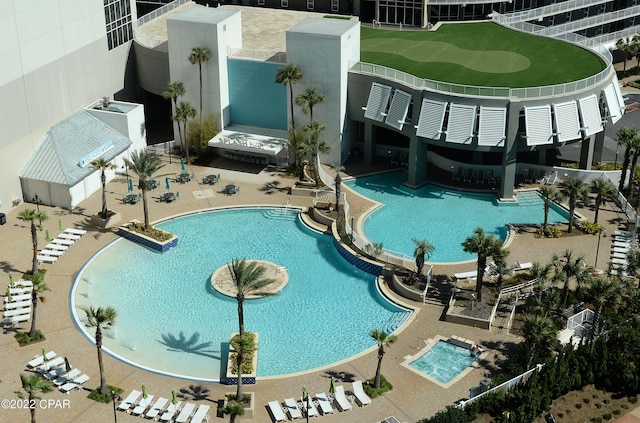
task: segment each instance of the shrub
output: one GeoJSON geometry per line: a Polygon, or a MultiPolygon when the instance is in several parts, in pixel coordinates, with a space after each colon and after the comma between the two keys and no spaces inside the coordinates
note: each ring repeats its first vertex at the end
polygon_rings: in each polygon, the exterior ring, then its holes
{"type": "Polygon", "coordinates": [[[599,416],[597,417],[592,418],[592,421],[595,423],[601,423],[602,421],[602,417],[599,416]]]}
{"type": "Polygon", "coordinates": [[[105,403],[109,403],[113,401],[112,392],[115,396],[116,400],[124,391],[124,389],[114,386],[108,385],[108,393],[103,395],[100,392],[99,388],[92,390],[87,397],[88,398],[93,400],[97,402],[105,403]]]}
{"type": "Polygon", "coordinates": [[[637,396],[632,396],[634,397],[629,397],[628,400],[631,404],[635,404],[636,403],[638,399],[637,396]]]}
{"type": "Polygon", "coordinates": [[[375,243],[370,243],[365,245],[364,248],[365,252],[370,255],[374,257],[376,257],[380,255],[383,251],[383,243],[379,243],[373,242],[375,243]]]}
{"type": "MultiPolygon", "coordinates": [[[[254,347],[244,352],[244,357],[242,365],[242,374],[250,374],[254,372],[253,364],[253,360],[255,352],[255,334],[251,332],[246,332],[244,335],[245,338],[253,342],[254,347]]],[[[238,374],[237,359],[237,353],[233,352],[230,357],[231,359],[231,370],[230,368],[232,374],[238,374]]],[[[239,345],[238,343],[240,339],[239,335],[235,335],[230,342],[231,347],[235,350],[239,350],[239,345]]]]}
{"type": "Polygon", "coordinates": [[[391,391],[393,388],[392,384],[386,380],[386,378],[382,375],[380,375],[380,388],[376,389],[374,386],[375,378],[370,379],[365,383],[363,384],[363,388],[365,392],[370,398],[375,398],[383,394],[388,391],[391,391]]]}
{"type": "Polygon", "coordinates": [[[582,404],[580,403],[576,403],[575,406],[577,409],[581,409],[582,408],[582,404]]]}
{"type": "Polygon", "coordinates": [[[620,409],[616,409],[611,412],[615,415],[617,415],[621,414],[621,410],[620,409]]]}
{"type": "Polygon", "coordinates": [[[554,226],[547,226],[546,230],[542,227],[538,228],[537,233],[539,236],[549,238],[559,238],[562,234],[561,230],[554,226]]]}
{"type": "Polygon", "coordinates": [[[612,414],[610,413],[605,413],[605,415],[604,413],[602,417],[603,419],[604,420],[611,420],[612,418],[612,414]]]}
{"type": "Polygon", "coordinates": [[[589,404],[590,403],[590,399],[588,398],[584,398],[583,401],[585,404],[589,404]]]}
{"type": "Polygon", "coordinates": [[[26,346],[38,342],[46,340],[45,336],[43,334],[40,330],[37,330],[33,339],[29,337],[28,333],[24,332],[20,332],[16,333],[14,337],[20,346],[26,346]]]}
{"type": "Polygon", "coordinates": [[[166,241],[172,238],[174,235],[170,233],[154,227],[150,225],[149,229],[145,229],[144,224],[139,222],[137,223],[133,223],[128,225],[127,227],[130,231],[138,233],[146,236],[160,242],[166,241]]]}
{"type": "Polygon", "coordinates": [[[598,232],[601,228],[601,225],[594,223],[586,221],[581,221],[578,226],[581,231],[588,234],[594,234],[598,232]]]}

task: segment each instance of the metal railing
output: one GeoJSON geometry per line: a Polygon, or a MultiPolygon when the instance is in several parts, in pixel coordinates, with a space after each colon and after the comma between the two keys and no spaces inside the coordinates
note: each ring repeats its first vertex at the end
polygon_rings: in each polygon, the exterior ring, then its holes
{"type": "Polygon", "coordinates": [[[599,14],[598,15],[548,27],[549,29],[553,29],[554,34],[574,32],[604,24],[618,21],[630,17],[637,16],[640,12],[640,5],[617,11],[599,14]]]}
{"type": "MultiPolygon", "coordinates": [[[[638,215],[635,209],[626,198],[619,190],[615,190],[617,191],[617,199],[618,203],[625,214],[629,220],[631,220],[635,223],[636,229],[640,224],[640,220],[638,215]]],[[[617,186],[609,177],[606,173],[602,174],[607,178],[607,180],[617,186]]]]}
{"type": "Polygon", "coordinates": [[[502,16],[507,16],[515,21],[522,22],[533,20],[548,16],[552,16],[561,13],[588,7],[595,5],[603,4],[603,0],[569,0],[529,10],[516,12],[505,14],[502,16]]]}
{"type": "Polygon", "coordinates": [[[156,18],[178,7],[191,1],[192,0],[176,0],[163,6],[139,18],[136,22],[137,29],[143,25],[156,18]]]}
{"type": "Polygon", "coordinates": [[[241,49],[228,47],[227,54],[230,57],[241,59],[247,59],[261,61],[280,63],[286,63],[286,52],[266,51],[261,50],[241,49]]]}
{"type": "Polygon", "coordinates": [[[620,39],[626,37],[633,36],[640,33],[640,25],[636,25],[622,30],[606,34],[604,34],[592,37],[593,40],[597,42],[602,44],[606,43],[615,42],[620,39]]]}

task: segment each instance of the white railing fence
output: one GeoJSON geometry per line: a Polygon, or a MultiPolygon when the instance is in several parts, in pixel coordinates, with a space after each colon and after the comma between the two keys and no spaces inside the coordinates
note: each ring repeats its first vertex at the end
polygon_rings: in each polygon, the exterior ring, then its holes
{"type": "MultiPolygon", "coordinates": [[[[617,200],[621,208],[629,220],[633,220],[637,229],[640,224],[640,220],[638,215],[635,209],[621,192],[617,190],[617,200]]],[[[614,181],[613,182],[605,172],[606,178],[617,187],[614,181]]]]}
{"type": "MultiPolygon", "coordinates": [[[[516,285],[501,289],[497,298],[491,314],[489,320],[489,330],[491,330],[496,313],[501,300],[504,297],[513,296],[515,293],[516,297],[520,296],[521,292],[531,288],[537,282],[537,278],[533,280],[516,285]]],[[[511,320],[512,316],[507,327],[510,328],[511,320]]],[[[516,300],[517,303],[517,297],[516,300]]]]}
{"type": "Polygon", "coordinates": [[[167,4],[141,17],[137,21],[137,26],[138,28],[152,20],[182,5],[191,1],[192,0],[176,0],[167,4]]]}

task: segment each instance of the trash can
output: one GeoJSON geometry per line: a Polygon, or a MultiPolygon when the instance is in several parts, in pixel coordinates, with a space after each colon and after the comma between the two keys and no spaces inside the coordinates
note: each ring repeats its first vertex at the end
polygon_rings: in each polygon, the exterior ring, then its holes
{"type": "Polygon", "coordinates": [[[2,225],[6,224],[6,215],[4,213],[0,213],[0,225],[2,225]]]}

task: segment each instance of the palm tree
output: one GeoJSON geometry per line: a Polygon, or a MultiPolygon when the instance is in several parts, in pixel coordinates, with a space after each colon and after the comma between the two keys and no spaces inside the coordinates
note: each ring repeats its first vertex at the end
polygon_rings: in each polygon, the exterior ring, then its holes
{"type": "Polygon", "coordinates": [[[88,327],[96,327],[95,337],[100,375],[100,393],[105,395],[109,392],[105,374],[102,353],[102,339],[103,337],[102,330],[107,329],[114,325],[117,315],[116,310],[112,307],[107,307],[105,308],[99,307],[95,309],[92,307],[84,310],[88,321],[88,327]]]}
{"type": "Polygon", "coordinates": [[[375,329],[371,331],[370,336],[377,342],[378,348],[378,354],[377,356],[378,360],[374,382],[374,388],[378,389],[380,388],[380,384],[381,368],[382,360],[385,354],[384,346],[390,346],[397,341],[397,336],[393,335],[390,335],[385,332],[380,330],[375,329]]]}
{"type": "MultiPolygon", "coordinates": [[[[629,276],[636,278],[638,277],[638,271],[640,268],[640,251],[634,249],[630,249],[627,253],[627,264],[625,269],[629,276]]],[[[640,290],[640,282],[638,288],[640,290]]]]}
{"type": "Polygon", "coordinates": [[[595,209],[594,224],[597,224],[598,220],[599,210],[601,206],[604,201],[614,201],[616,197],[617,191],[615,185],[611,182],[603,178],[599,178],[592,181],[591,188],[592,192],[596,194],[595,203],[595,209]]]}
{"type": "MultiPolygon", "coordinates": [[[[51,392],[53,388],[50,382],[42,378],[37,374],[20,374],[21,384],[22,391],[15,391],[16,395],[21,399],[25,399],[24,393],[26,393],[27,405],[36,404],[36,400],[40,400],[42,398],[37,394],[51,392]]],[[[31,418],[31,423],[36,423],[36,419],[35,414],[38,407],[34,406],[29,407],[31,418]]]]}
{"type": "MultiPolygon", "coordinates": [[[[237,291],[236,295],[239,327],[239,334],[240,342],[243,341],[245,332],[244,321],[244,313],[243,308],[245,299],[249,294],[254,295],[267,296],[276,295],[276,293],[263,289],[275,281],[274,279],[263,277],[267,269],[263,266],[254,261],[249,262],[245,259],[234,259],[228,266],[234,285],[237,291]]],[[[237,354],[238,382],[236,396],[236,400],[241,401],[243,397],[241,372],[244,357],[244,353],[241,349],[237,354]]]]}
{"type": "Polygon", "coordinates": [[[296,104],[302,107],[302,110],[304,114],[310,113],[310,123],[313,122],[313,107],[317,104],[321,103],[325,100],[326,96],[314,87],[308,87],[303,94],[298,95],[295,100],[296,104]]]}
{"type": "Polygon", "coordinates": [[[601,333],[601,318],[605,306],[609,305],[613,305],[617,303],[621,297],[620,290],[622,289],[616,279],[601,277],[595,277],[590,280],[590,285],[588,290],[590,301],[596,308],[593,323],[593,328],[590,335],[591,339],[592,340],[601,333]]]}
{"type": "Polygon", "coordinates": [[[412,241],[416,247],[414,251],[414,255],[417,271],[418,277],[421,277],[425,261],[429,259],[433,253],[435,249],[435,247],[424,239],[418,239],[414,238],[412,241]]]}
{"type": "Polygon", "coordinates": [[[544,218],[543,229],[545,233],[547,229],[550,206],[551,202],[557,202],[562,201],[563,198],[561,193],[557,191],[554,187],[550,186],[542,186],[539,190],[540,195],[544,201],[544,218]]]}
{"type": "MultiPolygon", "coordinates": [[[[169,83],[166,90],[162,93],[162,97],[167,100],[171,99],[173,102],[173,108],[177,116],[178,103],[177,102],[178,97],[185,95],[186,90],[183,82],[179,81],[169,83]]],[[[179,137],[182,142],[181,128],[179,124],[178,125],[179,137]]]]}
{"type": "Polygon", "coordinates": [[[535,294],[540,300],[543,292],[551,270],[552,265],[543,265],[538,262],[533,262],[532,266],[529,270],[528,275],[528,280],[536,280],[536,284],[534,290],[535,294]]]}
{"type": "Polygon", "coordinates": [[[323,142],[319,142],[320,135],[325,129],[324,125],[316,121],[312,121],[304,127],[304,131],[307,136],[306,148],[311,154],[312,158],[311,162],[315,171],[314,180],[317,187],[319,183],[319,169],[317,169],[318,163],[318,154],[321,153],[325,154],[330,152],[330,147],[323,142]]]}
{"type": "Polygon", "coordinates": [[[275,78],[275,83],[283,84],[288,87],[289,91],[291,114],[291,130],[295,136],[295,125],[293,105],[294,105],[293,89],[293,85],[297,83],[303,76],[300,68],[298,65],[290,64],[286,64],[288,65],[279,68],[275,78]]]}
{"type": "Polygon", "coordinates": [[[36,322],[37,313],[36,315],[37,306],[39,301],[44,302],[44,298],[40,295],[46,291],[50,290],[44,281],[44,275],[40,272],[36,272],[38,273],[33,274],[31,279],[33,284],[31,293],[32,311],[31,327],[28,336],[32,339],[34,339],[37,333],[36,322]]]}
{"type": "Polygon", "coordinates": [[[551,349],[557,332],[552,321],[549,317],[534,315],[525,315],[522,329],[525,343],[529,350],[529,355],[527,365],[527,369],[530,368],[532,360],[539,349],[551,349]]]}
{"type": "Polygon", "coordinates": [[[144,150],[135,151],[131,154],[131,158],[124,160],[126,164],[139,178],[138,188],[142,191],[144,222],[145,229],[149,229],[149,222],[147,198],[148,185],[148,181],[163,165],[159,156],[153,153],[148,153],[144,150]]]}
{"type": "Polygon", "coordinates": [[[243,416],[245,413],[244,407],[239,403],[235,401],[229,401],[221,411],[224,414],[229,414],[230,418],[229,423],[235,423],[237,416],[243,416]]]}
{"type": "Polygon", "coordinates": [[[569,214],[568,233],[572,233],[575,216],[575,211],[577,203],[579,200],[587,204],[589,200],[589,188],[580,178],[571,177],[562,183],[561,193],[569,202],[569,214]]]}
{"type": "Polygon", "coordinates": [[[488,258],[493,257],[502,257],[506,256],[503,247],[503,243],[501,239],[497,238],[492,234],[486,235],[484,231],[480,226],[474,232],[473,236],[467,238],[462,244],[463,250],[469,253],[474,253],[478,255],[477,264],[477,270],[476,293],[478,302],[482,302],[482,292],[483,278],[488,258]]]}
{"type": "Polygon", "coordinates": [[[98,159],[94,160],[89,164],[93,169],[101,171],[100,178],[101,176],[102,192],[102,206],[100,216],[103,220],[108,218],[108,213],[106,199],[106,180],[105,169],[109,169],[112,170],[116,168],[116,166],[103,158],[98,159]]]}
{"type": "Polygon", "coordinates": [[[41,222],[48,219],[48,215],[42,211],[37,211],[33,209],[25,209],[18,213],[18,218],[21,220],[30,222],[31,235],[32,241],[33,250],[32,263],[32,268],[31,272],[33,276],[37,273],[38,265],[37,257],[38,253],[38,244],[37,231],[35,223],[35,219],[41,222]]]}
{"type": "Polygon", "coordinates": [[[181,138],[181,143],[184,150],[187,161],[189,163],[189,142],[187,128],[187,122],[191,119],[195,117],[197,112],[193,106],[188,102],[183,102],[181,101],[176,109],[176,113],[173,117],[174,120],[178,122],[178,127],[179,129],[182,122],[183,127],[183,131],[179,130],[179,134],[181,138]]]}
{"type": "Polygon", "coordinates": [[[619,191],[623,191],[624,185],[626,179],[626,175],[631,159],[631,153],[633,146],[633,140],[638,137],[638,132],[637,128],[633,127],[629,128],[624,127],[616,130],[616,141],[619,146],[623,146],[625,149],[623,156],[623,162],[621,172],[621,177],[618,188],[619,191]]]}
{"type": "Polygon", "coordinates": [[[561,255],[553,254],[551,262],[556,271],[554,278],[561,278],[563,281],[563,294],[562,307],[564,308],[568,299],[569,285],[571,278],[576,278],[577,282],[579,283],[583,281],[586,275],[584,263],[584,256],[580,255],[574,258],[572,250],[566,249],[561,255]]]}
{"type": "MultiPolygon", "coordinates": [[[[203,89],[202,68],[202,64],[208,62],[210,58],[209,50],[206,48],[194,47],[189,57],[190,64],[198,64],[199,72],[199,79],[200,101],[199,105],[200,125],[200,142],[202,145],[203,139],[203,89]]],[[[188,149],[187,147],[186,156],[187,163],[189,163],[188,149]]]]}
{"type": "MultiPolygon", "coordinates": [[[[489,266],[489,274],[494,277],[496,277],[496,286],[499,290],[502,286],[504,281],[504,277],[513,274],[513,268],[507,264],[505,257],[500,257],[499,255],[494,258],[494,264],[491,266],[489,266]]],[[[503,249],[506,255],[509,251],[503,249]]]]}
{"type": "Polygon", "coordinates": [[[341,184],[342,180],[341,173],[344,169],[344,167],[338,164],[339,165],[333,165],[333,169],[336,173],[335,180],[335,184],[336,206],[336,212],[338,216],[338,219],[340,219],[340,204],[341,184]]]}
{"type": "Polygon", "coordinates": [[[638,158],[640,154],[640,133],[638,136],[634,137],[631,142],[631,147],[632,145],[633,152],[630,165],[630,171],[628,189],[629,194],[635,192],[633,190],[636,180],[636,169],[638,158]]]}
{"type": "Polygon", "coordinates": [[[627,37],[619,39],[616,43],[615,46],[620,52],[624,54],[623,77],[624,77],[626,70],[626,64],[629,57],[633,57],[638,51],[640,47],[639,41],[639,37],[637,35],[633,37],[627,37]]]}

